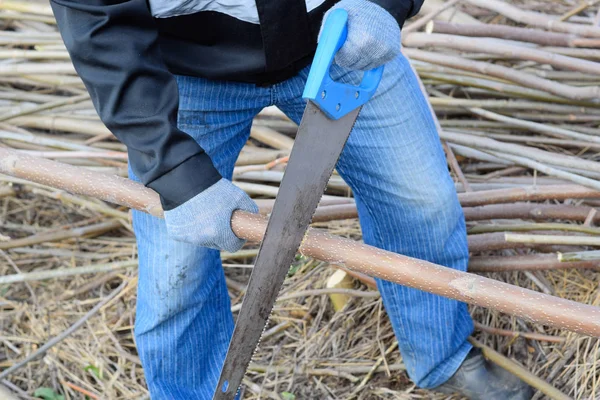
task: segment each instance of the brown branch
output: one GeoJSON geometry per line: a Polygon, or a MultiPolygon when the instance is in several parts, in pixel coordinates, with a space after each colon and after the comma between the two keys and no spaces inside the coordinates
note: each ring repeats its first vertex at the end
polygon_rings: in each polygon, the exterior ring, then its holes
{"type": "MultiPolygon", "coordinates": [[[[464,216],[467,221],[474,221],[496,219],[521,219],[542,220],[555,219],[577,221],[583,222],[593,209],[592,207],[584,206],[579,206],[547,204],[527,203],[515,203],[513,204],[494,204],[471,207],[463,207],[464,216]]],[[[600,215],[596,214],[593,221],[600,222],[600,215]]],[[[327,210],[322,210],[323,213],[327,210]]]]}
{"type": "Polygon", "coordinates": [[[470,258],[468,269],[471,272],[485,273],[490,272],[499,272],[523,270],[543,270],[573,268],[596,268],[600,267],[600,260],[586,261],[561,262],[558,258],[556,254],[536,254],[534,255],[526,255],[506,257],[504,256],[475,256],[470,258]]]}
{"type": "MultiPolygon", "coordinates": [[[[299,251],[305,255],[379,278],[446,297],[521,317],[538,323],[545,324],[593,336],[600,336],[600,308],[517,287],[512,285],[386,251],[348,239],[334,236],[319,230],[309,229],[299,251]]],[[[82,170],[55,162],[22,155],[7,149],[0,149],[0,172],[21,178],[90,196],[95,196],[157,215],[161,215],[159,197],[149,189],[138,183],[92,171],[82,170]]],[[[237,236],[258,243],[263,237],[267,221],[260,215],[237,211],[232,215],[232,228],[237,236]]]]}
{"type": "Polygon", "coordinates": [[[537,186],[503,189],[498,189],[485,191],[464,193],[457,194],[463,207],[470,207],[491,204],[506,203],[520,201],[541,201],[551,199],[560,200],[590,198],[600,198],[600,192],[580,185],[547,185],[543,186],[537,186]]]}
{"type": "MultiPolygon", "coordinates": [[[[577,221],[583,222],[595,208],[584,206],[575,206],[562,204],[514,203],[512,204],[493,204],[470,207],[463,207],[463,212],[467,221],[473,221],[497,219],[520,219],[543,220],[555,219],[577,221]]],[[[325,222],[335,220],[358,218],[358,214],[355,203],[318,206],[313,217],[313,222],[325,222]]],[[[260,202],[260,214],[269,214],[272,208],[273,200],[260,202]]],[[[490,196],[489,200],[495,201],[497,197],[493,195],[492,191],[480,191],[472,194],[480,193],[483,202],[486,195],[490,196]]],[[[471,203],[479,200],[473,197],[465,198],[463,203],[471,203]]],[[[593,215],[593,222],[600,222],[600,213],[593,215]]],[[[500,189],[497,191],[512,191],[512,189],[500,189]]]]}
{"type": "Polygon", "coordinates": [[[446,155],[449,164],[452,170],[456,175],[459,181],[463,186],[465,192],[471,192],[472,189],[466,178],[463,173],[457,160],[450,146],[448,146],[446,142],[442,140],[442,145],[446,155]]]}

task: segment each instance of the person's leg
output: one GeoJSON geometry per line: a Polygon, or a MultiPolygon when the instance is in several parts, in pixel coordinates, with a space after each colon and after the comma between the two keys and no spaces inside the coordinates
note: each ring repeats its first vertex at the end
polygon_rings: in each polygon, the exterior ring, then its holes
{"type": "MultiPolygon", "coordinates": [[[[337,166],[337,170],[354,191],[365,244],[465,271],[467,266],[468,253],[464,218],[428,106],[406,59],[401,56],[385,66],[383,79],[375,95],[362,109],[337,166]]],[[[465,304],[439,296],[377,279],[378,287],[382,294],[385,307],[393,326],[409,376],[419,387],[430,388],[440,385],[453,375],[471,348],[467,340],[473,329],[472,321],[465,304]]],[[[296,77],[278,87],[278,107],[292,119],[299,123],[305,105],[300,97],[308,72],[307,68],[296,77]]],[[[334,65],[332,72],[334,79],[357,84],[361,73],[347,73],[334,65]]]]}
{"type": "MultiPolygon", "coordinates": [[[[139,276],[135,333],[136,341],[152,400],[211,399],[214,391],[234,326],[230,308],[230,302],[218,251],[168,239],[164,220],[133,210],[133,224],[138,245],[139,263],[139,276]]],[[[230,180],[235,161],[249,134],[252,119],[270,100],[269,90],[249,85],[215,82],[189,77],[178,77],[180,96],[179,127],[197,140],[206,151],[221,174],[230,180]]],[[[136,178],[130,170],[130,178],[136,178]]]]}

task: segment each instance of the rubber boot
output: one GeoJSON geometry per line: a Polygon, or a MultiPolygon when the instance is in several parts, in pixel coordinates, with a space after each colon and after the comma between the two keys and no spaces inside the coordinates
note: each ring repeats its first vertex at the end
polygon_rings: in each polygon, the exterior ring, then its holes
{"type": "Polygon", "coordinates": [[[431,390],[447,394],[460,394],[471,400],[530,400],[533,395],[533,389],[519,378],[498,366],[486,360],[481,352],[479,348],[473,348],[469,353],[459,368],[451,378],[443,384],[431,390]]]}

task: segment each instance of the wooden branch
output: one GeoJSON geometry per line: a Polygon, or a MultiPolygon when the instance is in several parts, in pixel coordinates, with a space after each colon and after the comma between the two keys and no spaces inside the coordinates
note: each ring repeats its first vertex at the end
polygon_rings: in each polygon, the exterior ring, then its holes
{"type": "Polygon", "coordinates": [[[534,255],[527,255],[506,257],[504,256],[475,256],[470,258],[468,270],[471,272],[476,272],[480,273],[531,270],[548,270],[553,269],[576,268],[584,269],[587,268],[596,268],[600,267],[600,260],[582,261],[581,260],[565,262],[561,262],[558,258],[556,254],[536,254],[534,255]]]}
{"type": "MultiPolygon", "coordinates": [[[[458,23],[471,24],[477,24],[481,23],[479,20],[466,13],[455,8],[450,8],[452,9],[445,10],[435,17],[436,20],[450,21],[458,23]]],[[[418,15],[418,17],[428,13],[430,13],[438,9],[444,5],[444,0],[428,0],[424,2],[418,15]]]]}
{"type": "Polygon", "coordinates": [[[45,232],[18,239],[0,242],[0,248],[1,250],[19,247],[22,247],[40,243],[58,241],[71,238],[77,238],[97,236],[112,230],[122,227],[121,223],[117,220],[111,220],[87,226],[64,230],[59,230],[51,232],[45,232]]]}
{"type": "Polygon", "coordinates": [[[504,237],[506,242],[526,244],[540,244],[565,245],[600,246],[600,238],[596,237],[584,236],[544,235],[526,234],[504,233],[504,237]]]}
{"type": "MultiPolygon", "coordinates": [[[[474,207],[464,207],[463,212],[467,221],[472,221],[496,219],[525,219],[540,220],[557,219],[577,221],[583,222],[593,208],[586,206],[574,206],[562,204],[558,205],[554,204],[520,203],[512,204],[493,204],[474,207]]],[[[594,219],[595,222],[600,222],[600,215],[595,214],[594,219]]]]}
{"type": "Polygon", "coordinates": [[[429,52],[413,48],[403,48],[403,52],[414,59],[440,65],[480,73],[484,75],[493,76],[516,83],[528,88],[536,89],[572,100],[590,100],[600,98],[600,88],[596,86],[580,87],[571,86],[552,81],[507,67],[490,63],[470,60],[462,57],[429,52]]]}
{"type": "Polygon", "coordinates": [[[418,33],[403,35],[402,40],[403,45],[416,48],[427,47],[436,47],[444,49],[453,49],[468,52],[493,54],[507,57],[511,59],[518,59],[534,61],[541,64],[548,64],[559,68],[598,75],[600,74],[600,63],[572,57],[552,53],[534,48],[503,43],[499,40],[492,40],[484,38],[479,38],[465,37],[447,34],[438,34],[418,33]]]}
{"type": "MultiPolygon", "coordinates": [[[[499,190],[472,192],[472,196],[464,196],[459,193],[459,200],[462,196],[463,210],[466,221],[475,221],[497,219],[525,219],[538,220],[559,219],[583,222],[594,208],[587,206],[576,206],[561,204],[517,203],[507,204],[492,204],[476,206],[465,206],[479,201],[476,197],[480,197],[483,205],[486,201],[496,202],[503,192],[508,198],[499,202],[510,202],[514,189],[497,189],[499,190]]],[[[335,220],[358,218],[357,206],[352,202],[347,202],[343,204],[332,204],[325,202],[323,206],[317,207],[312,222],[325,222],[335,220]]],[[[257,202],[260,208],[260,213],[266,215],[270,213],[274,200],[259,199],[257,202]]],[[[600,214],[595,214],[592,222],[600,222],[600,214]]],[[[555,193],[550,191],[548,198],[554,198],[555,193]]],[[[545,200],[545,198],[536,198],[530,200],[545,200]]],[[[572,198],[581,198],[575,194],[572,198]]]]}
{"type": "Polygon", "coordinates": [[[537,29],[501,25],[481,24],[459,24],[440,21],[430,21],[427,27],[427,32],[448,34],[472,37],[491,37],[533,43],[545,46],[566,47],[600,47],[600,40],[583,38],[577,36],[572,34],[549,32],[537,29]]]}
{"type": "Polygon", "coordinates": [[[600,192],[580,185],[547,185],[543,186],[535,186],[505,189],[500,189],[476,192],[462,193],[457,194],[463,207],[470,207],[490,204],[507,203],[521,201],[541,201],[551,199],[558,200],[592,198],[600,198],[600,192]]]}
{"type": "Polygon", "coordinates": [[[429,12],[421,17],[416,21],[406,26],[402,30],[402,34],[406,34],[406,33],[415,31],[426,25],[429,22],[443,12],[453,7],[457,3],[462,0],[451,0],[444,3],[435,9],[429,12]]]}
{"type": "Polygon", "coordinates": [[[475,321],[474,322],[475,329],[491,334],[503,336],[515,337],[522,337],[527,339],[550,342],[553,343],[563,343],[567,340],[563,337],[553,336],[547,335],[531,332],[520,332],[507,330],[488,326],[482,324],[475,321]]]}
{"type": "Polygon", "coordinates": [[[445,130],[439,134],[441,138],[450,142],[483,150],[499,151],[505,153],[526,157],[536,161],[567,168],[572,168],[595,172],[600,171],[600,163],[573,156],[561,154],[553,153],[539,149],[516,144],[502,142],[487,137],[445,130]]]}
{"type": "Polygon", "coordinates": [[[465,0],[470,4],[496,12],[508,18],[521,23],[546,29],[551,31],[558,32],[572,33],[583,36],[594,37],[600,37],[600,28],[594,26],[562,22],[546,15],[536,12],[522,10],[505,2],[497,0],[465,0]]]}
{"type": "MultiPolygon", "coordinates": [[[[368,275],[450,298],[517,316],[536,322],[570,330],[584,334],[600,337],[600,308],[567,300],[521,288],[508,284],[386,251],[348,239],[334,236],[315,229],[309,229],[299,251],[303,254],[368,275]]],[[[12,150],[0,148],[0,172],[21,178],[109,201],[160,216],[162,212],[157,194],[140,184],[125,179],[96,172],[83,170],[56,162],[19,154],[12,150]]],[[[257,242],[263,237],[267,221],[260,215],[237,211],[232,215],[232,229],[238,237],[257,242]]]]}

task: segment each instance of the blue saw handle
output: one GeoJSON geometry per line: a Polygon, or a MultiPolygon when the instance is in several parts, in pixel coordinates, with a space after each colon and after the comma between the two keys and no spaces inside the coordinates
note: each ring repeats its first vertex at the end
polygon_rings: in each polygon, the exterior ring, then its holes
{"type": "Polygon", "coordinates": [[[303,98],[314,103],[330,118],[336,120],[366,103],[376,91],[383,73],[383,65],[365,72],[359,87],[334,81],[331,77],[329,72],[336,53],[343,45],[347,37],[347,29],[348,13],[342,9],[337,9],[330,12],[324,24],[319,41],[303,94],[303,98]]]}

